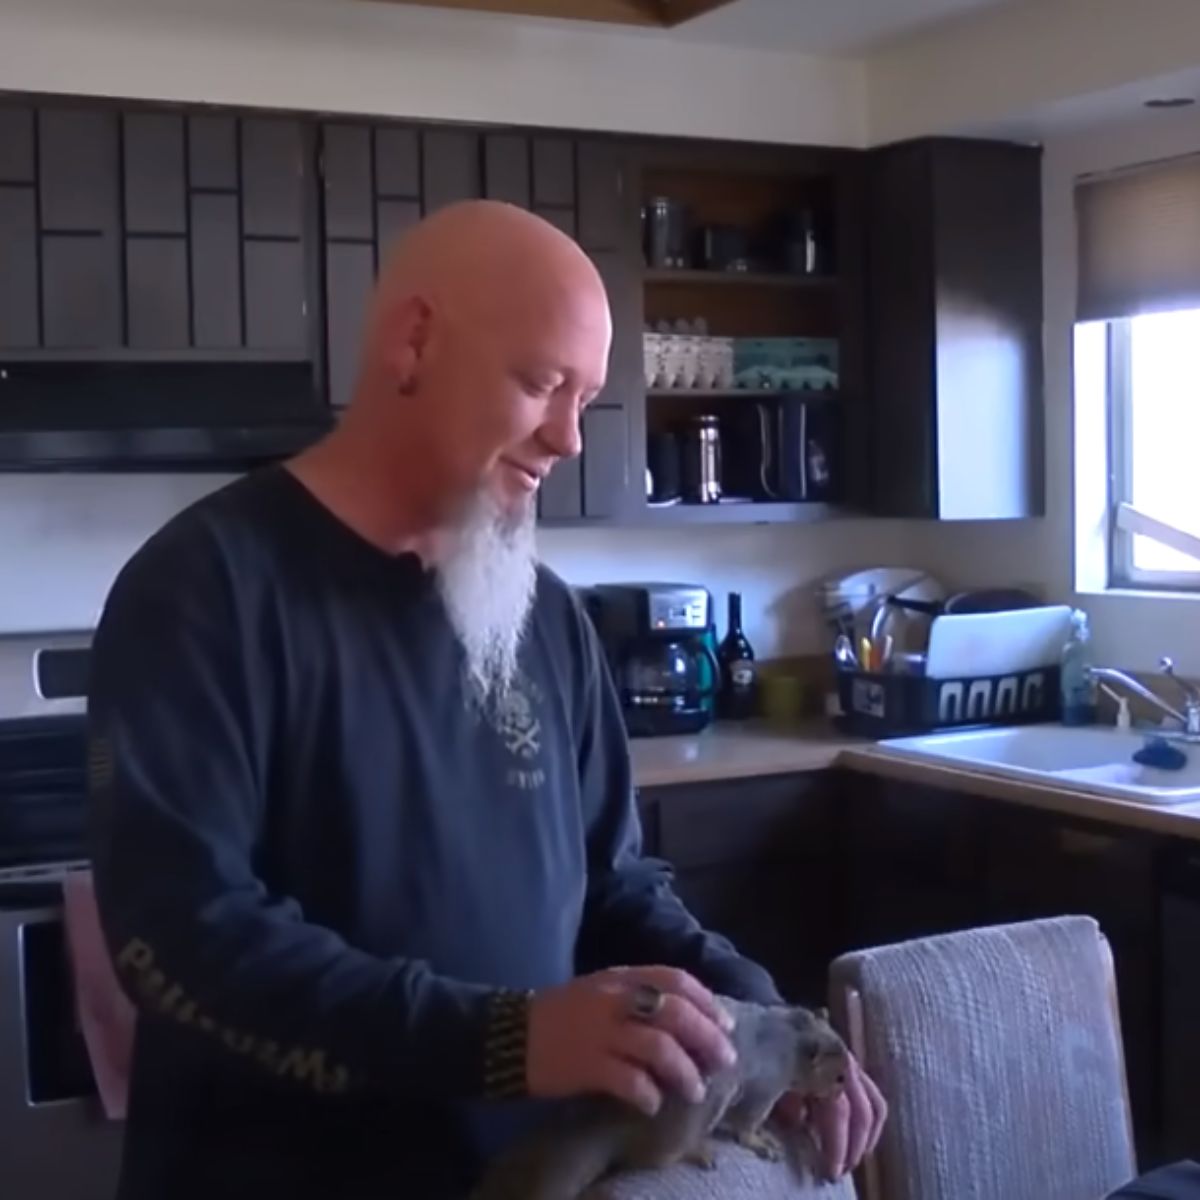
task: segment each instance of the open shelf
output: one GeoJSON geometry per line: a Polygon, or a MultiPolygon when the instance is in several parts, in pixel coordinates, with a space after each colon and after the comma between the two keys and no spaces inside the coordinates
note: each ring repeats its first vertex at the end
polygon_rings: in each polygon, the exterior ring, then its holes
{"type": "Polygon", "coordinates": [[[639,523],[653,525],[728,524],[759,524],[817,522],[830,520],[849,515],[836,505],[820,502],[735,502],[715,504],[679,504],[660,506],[647,505],[638,518],[639,523]]]}
{"type": "Polygon", "coordinates": [[[715,399],[754,399],[758,400],[800,396],[809,401],[835,401],[840,393],[836,390],[806,390],[802,389],[788,390],[742,388],[726,389],[676,388],[672,389],[655,388],[646,390],[647,399],[672,399],[681,398],[710,400],[715,399]]]}
{"type": "Polygon", "coordinates": [[[794,289],[827,288],[836,286],[839,277],[830,275],[802,275],[779,272],[746,272],[675,268],[646,268],[644,272],[645,283],[686,286],[697,285],[794,289]]]}

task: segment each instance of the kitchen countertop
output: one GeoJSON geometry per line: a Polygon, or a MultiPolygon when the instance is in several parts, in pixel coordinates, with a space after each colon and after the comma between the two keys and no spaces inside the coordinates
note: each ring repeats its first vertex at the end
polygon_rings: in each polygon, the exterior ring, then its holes
{"type": "Polygon", "coordinates": [[[787,733],[754,723],[743,726],[717,724],[699,735],[630,740],[634,779],[637,787],[654,787],[826,770],[835,768],[1023,805],[1051,812],[1155,833],[1200,841],[1200,803],[1163,806],[1139,804],[1080,791],[1052,783],[1033,783],[978,771],[960,765],[895,755],[877,743],[839,733],[828,722],[814,721],[787,733]]]}
{"type": "Polygon", "coordinates": [[[717,723],[699,735],[630,739],[635,786],[648,787],[825,770],[833,766],[843,751],[855,746],[867,746],[871,744],[836,732],[828,723],[816,721],[785,733],[757,723],[738,725],[717,723]]]}
{"type": "Polygon", "coordinates": [[[837,765],[856,772],[1014,803],[1047,811],[1164,835],[1200,840],[1200,803],[1164,805],[1143,804],[1076,790],[1052,782],[1036,783],[943,763],[896,755],[879,744],[864,743],[854,747],[838,758],[837,765]]]}

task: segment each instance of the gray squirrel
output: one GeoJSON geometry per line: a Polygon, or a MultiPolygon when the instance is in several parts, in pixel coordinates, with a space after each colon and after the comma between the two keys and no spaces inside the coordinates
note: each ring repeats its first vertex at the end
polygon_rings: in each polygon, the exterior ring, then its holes
{"type": "Polygon", "coordinates": [[[722,1132],[766,1159],[782,1158],[782,1146],[764,1127],[778,1100],[791,1090],[816,1099],[837,1095],[843,1088],[849,1063],[848,1050],[823,1013],[801,1007],[761,1005],[719,997],[736,1022],[730,1037],[738,1056],[736,1063],[707,1077],[705,1098],[697,1104],[667,1093],[657,1114],[650,1117],[615,1099],[591,1096],[567,1107],[553,1120],[500,1156],[489,1169],[470,1200],[582,1200],[594,1184],[618,1171],[662,1168],[684,1161],[712,1170],[718,1150],[713,1135],[722,1132]]]}

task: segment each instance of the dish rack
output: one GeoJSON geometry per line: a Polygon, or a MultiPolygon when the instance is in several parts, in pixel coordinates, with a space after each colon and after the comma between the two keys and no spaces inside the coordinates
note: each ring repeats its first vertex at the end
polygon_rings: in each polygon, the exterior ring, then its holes
{"type": "Polygon", "coordinates": [[[1055,665],[1001,675],[932,680],[922,675],[896,672],[838,671],[837,684],[842,716],[835,722],[847,733],[876,739],[920,734],[971,726],[1050,722],[1060,718],[1060,668],[1055,665]]]}

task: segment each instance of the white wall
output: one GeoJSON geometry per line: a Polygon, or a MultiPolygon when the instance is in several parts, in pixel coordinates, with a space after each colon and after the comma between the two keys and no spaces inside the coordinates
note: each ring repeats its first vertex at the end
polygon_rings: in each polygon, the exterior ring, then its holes
{"type": "Polygon", "coordinates": [[[597,26],[568,27],[499,17],[350,0],[5,0],[0,7],[0,88],[253,105],[418,117],[860,146],[866,139],[865,86],[861,63],[683,42],[648,33],[610,33],[597,26]]]}
{"type": "MultiPolygon", "coordinates": [[[[570,529],[542,531],[539,541],[543,559],[573,583],[660,579],[704,584],[714,590],[723,627],[725,592],[743,591],[747,632],[759,654],[818,652],[827,646],[812,599],[814,584],[829,572],[871,565],[905,565],[910,542],[922,527],[908,523],[841,520],[810,526],[678,529],[674,531],[570,529]]],[[[113,579],[123,563],[153,531],[186,504],[225,480],[211,476],[94,475],[0,476],[0,633],[92,628],[113,579]]],[[[994,570],[975,571],[970,564],[943,563],[950,578],[1000,582],[994,570]]]]}
{"type": "Polygon", "coordinates": [[[1132,82],[1194,69],[1200,62],[1200,4],[1193,0],[1019,0],[994,7],[884,45],[868,57],[868,124],[872,144],[930,133],[1003,126],[1016,117],[1078,97],[1107,92],[1132,82]]]}

